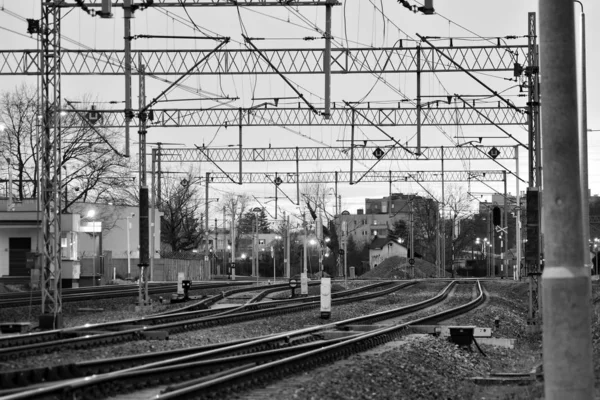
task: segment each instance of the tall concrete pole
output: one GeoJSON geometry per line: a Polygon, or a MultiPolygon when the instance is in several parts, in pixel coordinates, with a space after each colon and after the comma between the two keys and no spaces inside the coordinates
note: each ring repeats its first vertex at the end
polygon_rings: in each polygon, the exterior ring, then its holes
{"type": "Polygon", "coordinates": [[[286,236],[285,241],[286,245],[285,250],[285,256],[286,260],[285,264],[286,274],[286,278],[290,279],[291,275],[291,267],[290,250],[291,246],[290,237],[290,229],[289,216],[286,217],[284,211],[284,218],[286,225],[286,236]]]}
{"type": "MultiPolygon", "coordinates": [[[[521,236],[521,207],[520,194],[519,179],[516,179],[516,198],[517,206],[516,211],[517,215],[516,220],[516,225],[515,229],[516,233],[516,256],[517,260],[516,265],[516,279],[520,280],[521,272],[521,251],[522,247],[521,236]]],[[[516,166],[515,171],[518,178],[519,175],[519,146],[515,146],[515,152],[516,166]]]]}
{"type": "Polygon", "coordinates": [[[154,280],[153,279],[154,260],[155,250],[155,228],[156,192],[156,164],[157,150],[152,148],[151,155],[151,169],[152,173],[151,178],[151,204],[150,227],[150,256],[149,260],[150,266],[150,281],[154,280]]]}
{"type": "Polygon", "coordinates": [[[441,225],[442,229],[441,233],[441,270],[440,277],[445,277],[445,269],[446,259],[445,248],[446,250],[445,241],[446,234],[445,219],[445,195],[444,172],[444,148],[442,145],[441,150],[441,160],[442,182],[442,200],[441,221],[441,225]]]}
{"type": "Polygon", "coordinates": [[[133,15],[131,4],[133,0],[123,0],[124,18],[124,56],[125,78],[125,154],[128,158],[130,154],[129,136],[130,132],[130,122],[133,114],[132,107],[132,90],[131,75],[132,77],[131,68],[132,64],[131,51],[131,19],[133,15]]]}
{"type": "Polygon", "coordinates": [[[206,172],[205,185],[205,216],[204,214],[205,222],[205,232],[204,236],[205,240],[204,257],[204,262],[206,267],[208,267],[208,279],[210,280],[212,276],[211,266],[208,254],[209,240],[209,215],[208,211],[209,197],[209,188],[210,172],[206,172]]]}
{"type": "Polygon", "coordinates": [[[140,275],[139,284],[139,306],[142,307],[148,304],[148,289],[147,268],[149,264],[149,226],[148,211],[149,207],[148,190],[146,172],[146,153],[147,113],[142,112],[146,104],[145,87],[145,67],[142,63],[141,55],[139,55],[139,107],[140,111],[139,120],[139,185],[139,241],[140,245],[139,260],[140,275]]]}
{"type": "Polygon", "coordinates": [[[544,79],[544,96],[542,118],[543,195],[542,212],[543,222],[545,267],[542,274],[543,358],[545,399],[594,399],[594,373],[592,357],[590,289],[589,275],[585,268],[585,261],[581,250],[583,246],[582,189],[579,168],[573,169],[572,165],[580,165],[578,136],[577,81],[574,12],[573,2],[569,0],[539,0],[541,69],[544,79]]]}
{"type": "Polygon", "coordinates": [[[587,83],[586,52],[586,32],[585,15],[583,5],[579,0],[574,1],[580,5],[582,10],[581,17],[581,32],[580,87],[580,127],[579,132],[580,142],[579,146],[581,178],[582,184],[582,200],[584,243],[583,249],[584,259],[587,268],[591,275],[592,263],[589,248],[590,233],[589,224],[589,207],[588,154],[587,131],[587,83]]]}
{"type": "Polygon", "coordinates": [[[323,69],[325,77],[325,109],[323,114],[323,118],[328,119],[331,117],[331,36],[332,14],[332,6],[331,1],[328,0],[326,6],[326,18],[325,41],[325,48],[323,60],[323,69]]]}
{"type": "Polygon", "coordinates": [[[503,212],[504,226],[507,231],[502,233],[503,242],[503,246],[501,249],[501,254],[502,262],[504,270],[504,276],[508,278],[508,259],[507,261],[508,253],[508,239],[509,241],[508,228],[509,224],[508,219],[508,206],[507,179],[507,175],[506,170],[503,170],[504,190],[504,203],[503,212]]]}
{"type": "Polygon", "coordinates": [[[417,131],[417,148],[416,153],[421,155],[421,92],[421,72],[420,68],[421,62],[421,46],[417,46],[416,51],[417,55],[416,60],[416,67],[417,89],[416,87],[417,95],[416,101],[417,131]]]}

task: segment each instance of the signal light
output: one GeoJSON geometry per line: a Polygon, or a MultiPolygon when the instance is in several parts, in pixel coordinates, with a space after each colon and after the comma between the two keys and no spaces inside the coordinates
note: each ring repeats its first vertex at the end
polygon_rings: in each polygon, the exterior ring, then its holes
{"type": "Polygon", "coordinates": [[[496,205],[493,209],[493,222],[494,226],[501,226],[501,209],[497,206],[496,205]]]}

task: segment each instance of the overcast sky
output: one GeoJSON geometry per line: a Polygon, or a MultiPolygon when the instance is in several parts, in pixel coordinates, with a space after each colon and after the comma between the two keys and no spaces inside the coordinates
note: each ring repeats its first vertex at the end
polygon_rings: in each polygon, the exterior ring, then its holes
{"type": "MultiPolygon", "coordinates": [[[[527,44],[527,12],[537,12],[537,0],[456,0],[434,1],[436,15],[426,16],[413,13],[392,0],[349,0],[333,9],[333,47],[380,47],[397,45],[401,38],[405,47],[415,46],[417,34],[440,37],[435,43],[440,46],[449,45],[448,37],[456,37],[454,45],[490,45],[498,37],[517,36],[517,39],[505,39],[508,44],[527,44]]],[[[227,49],[244,49],[242,34],[265,39],[255,42],[261,49],[274,48],[320,47],[325,45],[316,28],[324,29],[325,7],[281,7],[244,8],[226,7],[187,7],[188,16],[180,7],[137,11],[132,26],[133,35],[202,36],[190,22],[190,18],[206,34],[232,37],[227,49]],[[306,37],[317,38],[307,42],[306,37]]],[[[387,74],[383,76],[364,74],[360,75],[334,75],[332,81],[332,100],[340,104],[343,100],[373,102],[374,106],[397,102],[404,96],[412,99],[417,95],[415,74],[387,74]]],[[[276,75],[246,76],[195,76],[184,80],[184,84],[196,90],[238,98],[228,106],[245,107],[259,104],[251,98],[295,96],[294,92],[276,75]]],[[[77,7],[63,17],[63,47],[70,48],[123,49],[123,9],[113,8],[113,19],[93,18],[77,7]]],[[[350,136],[350,128],[291,127],[253,128],[244,128],[244,147],[341,146],[350,136]]],[[[0,0],[0,50],[36,48],[36,42],[26,34],[26,24],[22,18],[40,18],[40,2],[29,0],[0,0]]],[[[179,143],[192,148],[194,144],[221,147],[237,143],[237,129],[197,128],[162,129],[152,127],[146,140],[179,143]]],[[[599,19],[600,7],[596,2],[584,1],[587,21],[588,75],[588,128],[600,130],[600,117],[594,112],[599,107],[598,79],[599,53],[591,50],[597,48],[600,26],[591,22],[599,19]]],[[[62,80],[63,98],[76,99],[90,93],[102,101],[124,101],[123,77],[67,77],[62,80]]],[[[423,127],[423,146],[454,146],[461,136],[495,136],[484,140],[483,145],[515,145],[514,140],[498,138],[503,133],[492,127],[423,127]]],[[[423,74],[422,95],[430,96],[457,93],[464,95],[489,95],[485,89],[463,73],[423,74]]],[[[351,185],[339,183],[343,208],[352,212],[364,206],[364,198],[386,196],[389,189],[388,183],[351,185]]],[[[211,40],[157,39],[133,40],[133,49],[207,49],[218,44],[211,40]]],[[[518,105],[524,105],[527,98],[521,97],[510,72],[476,75],[518,105]]],[[[323,101],[323,75],[288,75],[310,102],[321,108],[323,101]]],[[[593,194],[600,194],[600,132],[589,132],[590,186],[593,194]]],[[[211,197],[227,192],[244,192],[260,198],[273,196],[273,188],[259,185],[215,185],[211,197]]],[[[377,166],[377,170],[440,170],[440,162],[416,162],[384,161],[377,166]]],[[[292,163],[244,164],[245,171],[294,172],[296,165],[292,163]]],[[[445,163],[445,170],[482,170],[500,168],[491,161],[445,163]]],[[[415,127],[396,127],[385,131],[401,142],[416,146],[415,127]]],[[[348,171],[349,164],[301,163],[301,171],[348,171]]],[[[0,91],[11,90],[21,82],[36,85],[36,79],[29,77],[0,76],[0,91]]],[[[393,184],[393,192],[426,194],[418,184],[408,182],[393,184]]],[[[374,128],[365,127],[357,131],[357,139],[379,140],[386,138],[374,128]]],[[[153,98],[166,88],[165,84],[150,79],[147,83],[147,97],[153,98]]],[[[527,180],[527,155],[523,148],[520,152],[519,174],[527,180]]],[[[526,126],[505,128],[522,141],[527,142],[526,126]]],[[[169,99],[190,99],[196,96],[181,89],[169,93],[169,99]]],[[[470,191],[484,194],[491,193],[492,189],[481,184],[471,184],[470,191]]],[[[197,101],[192,103],[162,104],[166,107],[200,107],[197,101]]],[[[427,189],[437,196],[442,192],[440,184],[426,184],[427,189]]],[[[282,188],[290,197],[295,198],[295,186],[283,184],[282,188]]],[[[237,164],[221,164],[226,171],[237,172],[237,164]]],[[[515,171],[514,159],[501,162],[511,171],[515,171]]],[[[515,194],[515,180],[509,177],[508,191],[515,194]]],[[[137,104],[137,77],[133,82],[134,104],[137,104]]],[[[496,191],[503,191],[502,183],[489,183],[496,191]]],[[[202,173],[216,169],[209,165],[201,165],[202,173]]],[[[354,167],[365,171],[370,162],[354,167]]],[[[207,107],[217,104],[203,101],[200,106],[207,107]]],[[[166,168],[181,169],[187,166],[171,165],[166,168]]],[[[580,10],[577,5],[576,17],[579,22],[580,10]]],[[[299,99],[289,99],[289,103],[297,104],[299,99]]]]}

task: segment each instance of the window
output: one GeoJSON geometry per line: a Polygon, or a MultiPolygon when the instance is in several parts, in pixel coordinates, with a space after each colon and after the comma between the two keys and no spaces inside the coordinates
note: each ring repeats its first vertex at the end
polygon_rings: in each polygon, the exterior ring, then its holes
{"type": "Polygon", "coordinates": [[[266,239],[259,239],[259,243],[257,244],[262,245],[266,244],[266,239]]]}

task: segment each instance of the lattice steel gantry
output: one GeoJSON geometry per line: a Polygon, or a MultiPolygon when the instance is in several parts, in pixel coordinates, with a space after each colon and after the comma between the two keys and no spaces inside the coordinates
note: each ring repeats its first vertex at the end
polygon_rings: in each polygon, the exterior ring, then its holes
{"type": "Polygon", "coordinates": [[[41,182],[40,203],[42,208],[41,219],[42,236],[41,305],[41,314],[39,318],[40,328],[45,329],[62,328],[61,264],[61,249],[60,245],[61,229],[60,219],[61,201],[60,129],[61,91],[60,77],[61,73],[60,53],[61,9],[54,3],[46,3],[42,0],[42,16],[40,26],[41,51],[39,59],[39,72],[41,76],[41,113],[42,117],[41,134],[41,171],[40,176],[41,182]]]}

